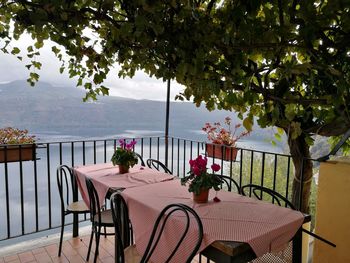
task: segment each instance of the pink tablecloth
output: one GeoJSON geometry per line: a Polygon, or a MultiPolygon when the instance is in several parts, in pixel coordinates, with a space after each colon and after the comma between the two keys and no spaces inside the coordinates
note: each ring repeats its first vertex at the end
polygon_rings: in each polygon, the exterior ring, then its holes
{"type": "MultiPolygon", "coordinates": [[[[248,243],[252,248],[258,257],[268,252],[278,250],[284,247],[292,238],[303,222],[303,216],[300,212],[296,211],[229,192],[219,191],[217,195],[222,201],[217,203],[210,201],[205,204],[197,204],[192,201],[192,193],[188,192],[187,187],[181,186],[179,179],[158,184],[148,185],[132,189],[127,189],[122,193],[128,204],[131,219],[136,239],[136,246],[140,253],[143,254],[156,218],[162,209],[167,205],[171,203],[182,203],[194,208],[201,218],[204,229],[204,238],[200,250],[202,250],[213,242],[219,240],[235,241],[248,243]]],[[[169,248],[172,242],[180,231],[177,231],[179,223],[177,218],[174,223],[174,227],[165,234],[157,250],[152,258],[152,262],[164,262],[164,258],[169,254],[169,248]]],[[[187,253],[178,253],[172,262],[184,262],[183,258],[187,253]]],[[[215,195],[215,191],[211,190],[209,199],[212,200],[215,195]]],[[[191,247],[191,241],[186,241],[184,247],[191,247]]],[[[193,236],[188,240],[192,240],[193,236]]]]}
{"type": "Polygon", "coordinates": [[[130,168],[129,173],[123,174],[119,174],[118,166],[114,166],[110,163],[103,163],[105,164],[100,164],[76,167],[73,168],[74,173],[77,175],[78,186],[82,197],[86,204],[89,205],[89,199],[85,179],[87,177],[91,179],[98,193],[99,199],[101,206],[104,202],[105,196],[110,188],[129,188],[141,186],[146,184],[150,184],[157,183],[169,180],[173,180],[174,176],[167,174],[161,173],[156,170],[146,167],[142,167],[136,164],[134,167],[130,168]]]}

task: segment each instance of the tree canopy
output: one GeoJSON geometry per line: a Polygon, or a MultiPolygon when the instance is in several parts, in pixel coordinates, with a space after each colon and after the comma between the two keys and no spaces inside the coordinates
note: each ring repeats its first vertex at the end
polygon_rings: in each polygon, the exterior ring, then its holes
{"type": "MultiPolygon", "coordinates": [[[[350,128],[350,84],[350,0],[289,1],[275,0],[185,0],[102,0],[98,1],[86,0],[71,1],[67,0],[0,0],[0,33],[3,51],[19,56],[21,50],[10,46],[11,41],[20,37],[24,32],[28,32],[36,42],[27,49],[27,56],[34,57],[47,39],[59,44],[51,49],[62,62],[61,71],[68,70],[71,77],[79,76],[78,85],[82,85],[88,90],[87,97],[95,98],[96,94],[108,94],[108,89],[100,85],[115,62],[122,66],[118,76],[133,76],[136,70],[144,70],[148,75],[164,79],[174,79],[186,87],[183,94],[179,94],[178,99],[192,99],[198,106],[203,101],[210,110],[216,108],[236,111],[245,116],[243,123],[246,128],[251,129],[254,115],[261,127],[276,126],[287,134],[296,169],[300,168],[300,157],[309,158],[309,146],[312,142],[312,135],[339,136],[350,128]],[[69,56],[64,62],[64,51],[69,56]]],[[[41,68],[40,61],[33,60],[27,68],[41,68]]],[[[31,82],[38,80],[38,74],[33,72],[29,75],[31,82]]],[[[310,180],[310,164],[303,168],[309,171],[305,181],[310,180]]]]}

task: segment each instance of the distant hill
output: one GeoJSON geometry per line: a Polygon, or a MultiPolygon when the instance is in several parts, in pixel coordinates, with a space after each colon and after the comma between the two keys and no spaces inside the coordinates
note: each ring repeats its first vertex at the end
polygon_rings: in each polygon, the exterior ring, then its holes
{"type": "MultiPolygon", "coordinates": [[[[85,91],[77,88],[69,87],[55,87],[47,83],[39,82],[35,87],[31,87],[24,81],[16,81],[6,84],[0,84],[0,127],[11,126],[28,129],[31,133],[36,134],[69,135],[83,137],[102,137],[116,135],[133,135],[137,136],[164,135],[165,117],[165,102],[142,100],[136,100],[109,96],[100,98],[95,102],[82,102],[85,91]]],[[[197,108],[194,104],[187,102],[172,102],[170,117],[170,134],[177,137],[201,140],[205,140],[205,135],[200,131],[205,122],[211,122],[222,121],[228,115],[238,120],[234,113],[219,111],[208,112],[205,107],[197,108]]],[[[271,130],[264,130],[255,125],[254,131],[248,140],[259,140],[272,139],[271,130]]]]}

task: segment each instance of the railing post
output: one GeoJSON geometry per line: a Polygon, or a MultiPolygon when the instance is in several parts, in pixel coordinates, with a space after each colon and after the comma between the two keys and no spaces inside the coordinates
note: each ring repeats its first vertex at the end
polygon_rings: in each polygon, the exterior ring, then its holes
{"type": "Polygon", "coordinates": [[[166,110],[165,135],[165,166],[169,167],[168,166],[168,147],[169,129],[169,121],[170,103],[170,79],[168,79],[167,82],[167,91],[166,106],[166,110]]]}

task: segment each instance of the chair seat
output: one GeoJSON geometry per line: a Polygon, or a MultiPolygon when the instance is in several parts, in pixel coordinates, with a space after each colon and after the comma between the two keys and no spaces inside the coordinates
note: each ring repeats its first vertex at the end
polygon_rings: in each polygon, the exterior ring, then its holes
{"type": "MultiPolygon", "coordinates": [[[[100,222],[102,226],[109,226],[113,227],[114,225],[113,221],[112,212],[109,208],[108,210],[101,211],[101,222],[100,222]]],[[[95,220],[95,221],[98,225],[98,218],[96,215],[95,220]]]]}
{"type": "Polygon", "coordinates": [[[135,245],[132,245],[124,249],[124,251],[125,263],[139,263],[141,261],[141,257],[137,251],[135,245]]]}
{"type": "Polygon", "coordinates": [[[69,205],[67,209],[68,211],[73,212],[78,212],[82,213],[84,212],[88,213],[89,211],[89,209],[83,200],[79,200],[81,201],[74,202],[70,204],[69,205]]]}

